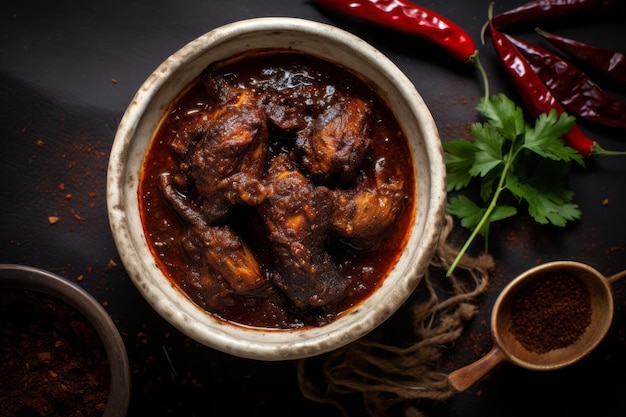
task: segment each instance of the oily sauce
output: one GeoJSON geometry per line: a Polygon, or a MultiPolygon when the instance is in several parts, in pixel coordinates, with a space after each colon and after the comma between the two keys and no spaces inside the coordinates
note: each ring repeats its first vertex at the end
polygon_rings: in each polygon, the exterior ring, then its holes
{"type": "MultiPolygon", "coordinates": [[[[327,324],[360,303],[378,287],[396,263],[406,243],[412,223],[416,195],[415,174],[408,142],[395,117],[371,86],[366,85],[360,78],[340,67],[317,58],[291,51],[273,50],[249,54],[218,64],[222,74],[235,75],[246,88],[254,89],[263,74],[279,72],[283,74],[306,74],[306,83],[312,83],[320,92],[320,98],[338,92],[356,95],[372,104],[371,152],[364,164],[370,163],[382,157],[401,170],[404,182],[402,209],[393,224],[378,237],[374,248],[362,249],[330,234],[325,248],[343,275],[351,278],[351,282],[343,298],[333,305],[306,309],[296,308],[286,299],[236,295],[233,302],[214,307],[208,306],[202,289],[192,277],[193,261],[184,250],[182,242],[190,226],[169,206],[159,187],[159,175],[164,172],[175,172],[180,161],[179,153],[173,152],[171,143],[181,128],[181,119],[207,105],[207,92],[199,76],[174,101],[166,112],[150,144],[144,162],[138,190],[139,206],[146,238],[160,268],[176,287],[196,304],[222,320],[245,326],[276,329],[294,329],[327,324]]],[[[236,207],[229,217],[229,224],[249,246],[266,276],[271,277],[274,262],[268,239],[254,207],[242,205],[236,207]]],[[[274,128],[270,132],[269,149],[267,159],[294,146],[293,132],[274,128]]],[[[273,284],[269,277],[265,286],[273,284]]]]}

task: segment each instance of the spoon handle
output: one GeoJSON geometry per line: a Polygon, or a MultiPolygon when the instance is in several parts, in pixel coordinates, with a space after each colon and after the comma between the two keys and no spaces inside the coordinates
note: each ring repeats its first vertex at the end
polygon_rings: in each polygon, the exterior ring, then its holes
{"type": "Polygon", "coordinates": [[[494,367],[503,360],[505,356],[501,349],[496,345],[490,352],[478,360],[464,367],[451,372],[448,376],[448,383],[451,388],[457,392],[463,391],[467,389],[490,371],[494,367]]]}
{"type": "Polygon", "coordinates": [[[626,276],[626,270],[619,272],[607,278],[608,281],[611,285],[618,280],[625,276],[626,276]]]}

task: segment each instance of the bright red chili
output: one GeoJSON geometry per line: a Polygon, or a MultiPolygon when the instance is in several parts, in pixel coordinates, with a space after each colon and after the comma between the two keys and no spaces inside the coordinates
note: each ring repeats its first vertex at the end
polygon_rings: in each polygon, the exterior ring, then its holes
{"type": "Polygon", "coordinates": [[[590,77],[574,65],[548,50],[508,35],[505,35],[511,43],[515,45],[528,62],[531,67],[558,101],[562,105],[576,115],[607,126],[626,129],[626,103],[614,98],[597,85],[590,77]]]}
{"type": "Polygon", "coordinates": [[[406,0],[313,0],[318,4],[362,20],[405,33],[430,41],[442,48],[453,57],[463,62],[475,62],[477,55],[477,47],[472,38],[457,24],[435,12],[406,0]]]}
{"type": "Polygon", "coordinates": [[[599,74],[605,75],[616,81],[626,85],[626,56],[619,52],[603,48],[596,47],[579,41],[567,38],[550,33],[537,28],[536,32],[548,40],[551,44],[570,55],[577,61],[599,74]]]}
{"type": "MultiPolygon", "coordinates": [[[[531,68],[529,64],[503,32],[498,31],[490,19],[489,24],[490,35],[495,50],[498,55],[523,102],[530,114],[535,118],[554,109],[560,114],[566,112],[557,101],[539,77],[531,68]]],[[[568,145],[575,149],[584,157],[616,154],[620,153],[603,150],[595,141],[585,135],[578,126],[574,125],[570,131],[562,137],[568,145]]]]}
{"type": "Polygon", "coordinates": [[[587,15],[600,14],[606,12],[619,3],[619,0],[534,0],[499,14],[492,18],[493,25],[497,27],[508,25],[533,22],[540,20],[551,19],[583,12],[587,15]]]}

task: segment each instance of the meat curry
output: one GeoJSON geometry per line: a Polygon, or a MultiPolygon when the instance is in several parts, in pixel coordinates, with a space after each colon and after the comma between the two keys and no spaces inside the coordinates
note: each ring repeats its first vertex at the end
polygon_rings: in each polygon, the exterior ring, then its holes
{"type": "Polygon", "coordinates": [[[291,51],[263,50],[210,65],[171,105],[152,141],[144,161],[139,190],[140,210],[147,240],[158,264],[176,287],[196,304],[221,319],[246,326],[285,329],[324,325],[359,303],[376,289],[394,266],[408,238],[416,196],[414,170],[407,141],[395,117],[372,88],[355,75],[323,60],[291,51]]]}

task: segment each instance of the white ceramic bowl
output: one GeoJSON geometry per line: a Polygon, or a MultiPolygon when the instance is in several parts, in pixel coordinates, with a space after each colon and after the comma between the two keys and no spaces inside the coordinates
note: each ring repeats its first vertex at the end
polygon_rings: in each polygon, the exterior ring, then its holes
{"type": "Polygon", "coordinates": [[[416,288],[432,258],[443,221],[445,206],[445,167],[440,139],[431,114],[410,80],[385,56],[358,37],[330,25],[294,18],[258,18],[233,23],[216,29],[194,40],[165,60],[149,77],[136,94],[120,123],[111,152],[108,170],[107,195],[110,224],[122,262],[139,291],[160,315],[191,338],[210,347],[241,357],[265,360],[282,360],[308,357],[334,350],[365,335],[392,315],[416,288]],[[380,287],[368,298],[351,311],[326,326],[296,330],[263,330],[231,325],[214,317],[195,305],[171,284],[156,264],[144,237],[138,206],[138,179],[146,150],[165,110],[181,91],[211,63],[251,49],[283,47],[307,53],[338,63],[359,74],[371,84],[377,86],[383,98],[396,115],[409,141],[416,172],[417,197],[415,219],[407,245],[398,262],[380,287]]]}

